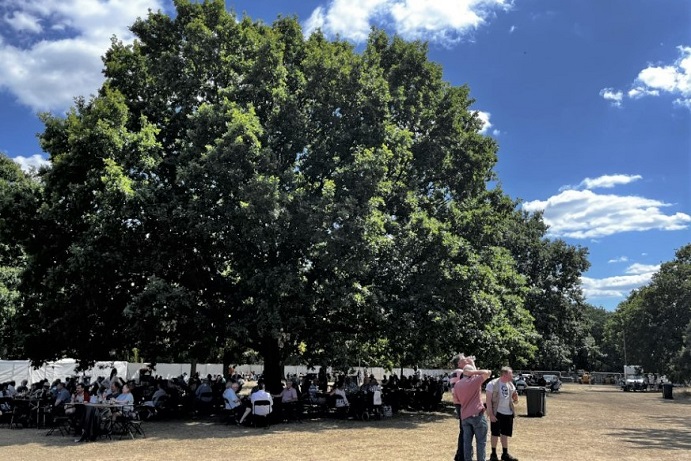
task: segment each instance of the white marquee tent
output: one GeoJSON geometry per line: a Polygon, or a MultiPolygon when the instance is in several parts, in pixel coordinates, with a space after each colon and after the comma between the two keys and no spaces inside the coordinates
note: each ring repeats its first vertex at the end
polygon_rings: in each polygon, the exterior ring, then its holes
{"type": "MultiPolygon", "coordinates": [[[[77,364],[75,359],[64,359],[53,362],[49,362],[34,370],[29,360],[0,360],[0,383],[8,382],[13,380],[18,384],[25,379],[31,384],[46,379],[51,382],[57,379],[64,380],[69,377],[77,376],[81,377],[90,376],[93,383],[99,376],[108,377],[114,367],[117,371],[118,376],[124,379],[137,379],[139,370],[147,365],[143,363],[129,363],[125,361],[105,361],[97,362],[91,369],[76,372],[77,364]]],[[[168,379],[186,374],[191,375],[191,363],[160,363],[155,366],[154,375],[168,379]]],[[[200,376],[213,375],[219,375],[223,373],[223,364],[196,364],[196,370],[200,376]]],[[[318,371],[319,367],[295,366],[284,366],[285,375],[298,375],[318,371]]],[[[370,368],[355,368],[364,374],[374,374],[377,379],[381,379],[387,373],[383,368],[374,367],[370,368]]],[[[234,368],[240,373],[248,373],[252,371],[256,373],[262,373],[263,365],[239,365],[234,368]]],[[[450,370],[421,369],[417,371],[424,375],[437,376],[450,370]]],[[[416,372],[410,368],[403,368],[403,374],[410,376],[416,372]]],[[[399,374],[401,369],[397,369],[392,371],[399,374]]]]}
{"type": "Polygon", "coordinates": [[[77,363],[75,359],[63,359],[53,362],[48,362],[39,368],[33,369],[29,360],[16,360],[12,361],[0,360],[0,382],[6,382],[14,380],[18,384],[25,379],[31,384],[46,379],[51,382],[57,379],[65,380],[65,378],[75,376],[89,376],[94,380],[100,376],[106,377],[110,375],[112,369],[116,368],[119,377],[127,378],[127,362],[121,361],[96,362],[94,366],[90,369],[78,372],[76,371],[77,363]]]}

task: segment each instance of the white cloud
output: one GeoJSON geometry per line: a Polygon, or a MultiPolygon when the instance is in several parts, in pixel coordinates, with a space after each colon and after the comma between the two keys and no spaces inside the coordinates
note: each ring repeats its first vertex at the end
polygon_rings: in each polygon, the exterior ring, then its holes
{"type": "Polygon", "coordinates": [[[507,10],[511,7],[510,0],[336,0],[332,0],[325,6],[318,6],[305,23],[305,33],[309,34],[318,28],[328,35],[339,35],[343,38],[359,42],[365,41],[372,24],[381,27],[388,26],[405,39],[419,39],[449,45],[457,42],[466,34],[478,28],[498,11],[507,10]]]}
{"type": "MultiPolygon", "coordinates": [[[[631,99],[638,99],[648,96],[660,96],[662,92],[675,96],[674,103],[691,109],[691,46],[678,46],[679,56],[671,65],[651,65],[640,71],[626,95],[631,99]]],[[[603,98],[612,100],[614,105],[621,106],[623,93],[610,88],[605,88],[599,92],[603,98]]]]}
{"type": "Polygon", "coordinates": [[[20,167],[23,171],[28,172],[34,170],[38,170],[42,166],[46,166],[50,164],[50,162],[38,154],[36,154],[29,157],[19,156],[12,158],[20,167]]]}
{"type": "Polygon", "coordinates": [[[545,200],[534,200],[523,204],[523,209],[530,212],[544,211],[544,222],[551,227],[548,232],[550,236],[572,238],[576,239],[597,238],[624,232],[655,230],[673,231],[687,229],[691,224],[691,216],[684,213],[665,214],[662,209],[673,205],[658,200],[635,196],[607,194],[598,194],[590,190],[579,190],[567,189],[545,200]]]}
{"type": "Polygon", "coordinates": [[[642,179],[642,176],[638,175],[632,175],[616,174],[614,175],[605,175],[595,178],[586,178],[577,185],[575,186],[570,185],[562,186],[559,190],[583,189],[612,188],[618,185],[623,185],[642,179]]]}
{"type": "Polygon", "coordinates": [[[627,94],[629,98],[634,99],[639,99],[645,96],[659,96],[659,90],[651,90],[644,87],[638,86],[629,90],[627,94]]]}
{"type": "Polygon", "coordinates": [[[638,263],[634,263],[626,269],[626,273],[632,275],[636,275],[651,274],[656,272],[660,269],[660,265],[647,265],[638,263]]]}
{"type": "Polygon", "coordinates": [[[599,93],[602,98],[606,100],[611,101],[613,106],[619,107],[621,106],[623,97],[623,91],[616,91],[612,88],[604,88],[599,93]]]}
{"type": "Polygon", "coordinates": [[[609,260],[608,263],[612,263],[627,262],[629,257],[623,256],[620,257],[612,259],[609,260]]]}
{"type": "Polygon", "coordinates": [[[386,7],[387,0],[334,0],[325,8],[320,6],[315,9],[305,23],[305,33],[309,34],[318,29],[328,35],[336,35],[359,42],[366,40],[370,30],[370,22],[380,13],[380,9],[386,7]]]}
{"type": "Polygon", "coordinates": [[[516,30],[516,26],[514,25],[512,25],[509,31],[510,35],[511,34],[516,30]]]}
{"type": "Polygon", "coordinates": [[[23,18],[26,30],[28,24],[44,25],[40,31],[35,26],[33,32],[37,33],[42,30],[61,31],[60,38],[41,37],[25,47],[12,42],[0,32],[0,80],[0,87],[14,94],[19,102],[36,110],[64,110],[71,105],[75,96],[88,96],[95,93],[103,81],[101,57],[110,46],[110,39],[113,34],[123,41],[131,41],[132,35],[128,28],[137,17],[146,17],[148,9],[157,10],[163,8],[163,0],[27,0],[23,1],[10,1],[6,7],[10,10],[5,18],[15,18],[15,27],[21,23],[17,18],[23,18]]]}
{"type": "Polygon", "coordinates": [[[489,112],[481,111],[475,111],[475,112],[482,123],[482,127],[480,131],[480,134],[487,134],[493,125],[490,121],[491,114],[489,112]]]}
{"type": "Polygon", "coordinates": [[[40,19],[33,15],[22,11],[16,11],[11,14],[5,14],[3,17],[3,22],[16,31],[21,32],[40,33],[43,29],[40,23],[40,19]]]}
{"type": "Polygon", "coordinates": [[[627,296],[631,291],[647,284],[651,281],[652,277],[659,269],[660,265],[652,265],[632,264],[626,271],[627,275],[614,276],[598,279],[582,276],[581,281],[584,294],[587,298],[602,297],[623,298],[627,296]]]}

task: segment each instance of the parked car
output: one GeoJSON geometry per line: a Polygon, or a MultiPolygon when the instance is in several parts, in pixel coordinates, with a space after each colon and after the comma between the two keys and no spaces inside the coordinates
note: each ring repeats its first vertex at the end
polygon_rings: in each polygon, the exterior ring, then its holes
{"type": "Polygon", "coordinates": [[[548,374],[544,374],[543,377],[546,383],[546,385],[548,385],[553,382],[558,381],[559,381],[559,379],[558,375],[548,374]]]}

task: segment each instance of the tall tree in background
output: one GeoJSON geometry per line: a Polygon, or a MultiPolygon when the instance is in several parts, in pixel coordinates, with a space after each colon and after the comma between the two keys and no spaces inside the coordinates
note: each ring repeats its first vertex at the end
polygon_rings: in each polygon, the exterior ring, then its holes
{"type": "Polygon", "coordinates": [[[525,302],[525,307],[535,319],[534,325],[540,337],[537,354],[532,365],[538,369],[553,370],[561,370],[571,368],[579,353],[586,345],[587,332],[585,314],[586,306],[580,283],[580,275],[589,268],[587,249],[566,244],[563,240],[552,240],[544,237],[548,229],[543,221],[541,214],[531,214],[517,210],[510,219],[505,220],[506,226],[500,234],[505,246],[510,250],[517,263],[518,271],[526,277],[529,290],[525,302]]]}
{"type": "Polygon", "coordinates": [[[631,293],[627,299],[618,306],[611,320],[607,325],[607,339],[615,347],[622,358],[626,353],[626,359],[629,363],[642,366],[646,372],[672,374],[689,367],[679,359],[684,357],[684,336],[691,321],[691,244],[677,250],[673,261],[663,263],[649,284],[631,293]]]}
{"type": "Polygon", "coordinates": [[[21,275],[26,265],[26,252],[22,243],[31,231],[31,223],[35,216],[39,201],[40,184],[33,175],[25,174],[16,163],[4,154],[0,153],[0,357],[7,358],[21,357],[20,341],[15,326],[17,312],[21,310],[21,296],[20,285],[21,275]]]}
{"type": "Polygon", "coordinates": [[[582,369],[592,371],[608,371],[619,370],[623,364],[619,363],[617,352],[610,347],[606,340],[605,331],[605,327],[614,313],[595,306],[586,305],[584,313],[585,323],[584,330],[588,333],[583,346],[579,351],[574,361],[574,366],[578,369],[582,369]]]}
{"type": "Polygon", "coordinates": [[[31,259],[23,278],[26,301],[19,318],[26,352],[35,362],[70,355],[85,361],[122,356],[135,346],[148,359],[217,360],[229,343],[251,348],[263,355],[268,380],[279,380],[281,360],[297,356],[311,362],[354,359],[359,354],[400,364],[430,363],[454,350],[473,351],[490,365],[530,363],[539,342],[546,364],[563,365],[575,348],[580,298],[578,276],[587,266],[584,250],[546,239],[541,217],[525,215],[499,188],[488,190],[497,158],[495,141],[482,135],[467,87],[454,87],[443,81],[441,67],[428,61],[426,46],[373,32],[360,55],[347,42],[326,40],[319,32],[305,39],[296,19],[280,19],[270,26],[229,15],[222,0],[199,3],[178,0],[175,18],[154,12],[131,27],[138,40],[127,46],[115,40],[104,58],[106,81],[95,99],[77,102],[65,119],[47,115],[41,141],[54,166],[41,176],[45,186],[32,235],[43,235],[41,245],[30,239],[31,259]]]}

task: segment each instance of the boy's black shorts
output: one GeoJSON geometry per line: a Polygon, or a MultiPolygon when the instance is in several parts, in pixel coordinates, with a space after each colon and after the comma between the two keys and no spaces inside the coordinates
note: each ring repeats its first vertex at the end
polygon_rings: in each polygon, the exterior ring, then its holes
{"type": "Polygon", "coordinates": [[[500,413],[496,413],[497,422],[491,422],[490,427],[492,436],[499,436],[503,435],[508,437],[512,436],[513,429],[513,425],[514,415],[505,415],[500,413]]]}

